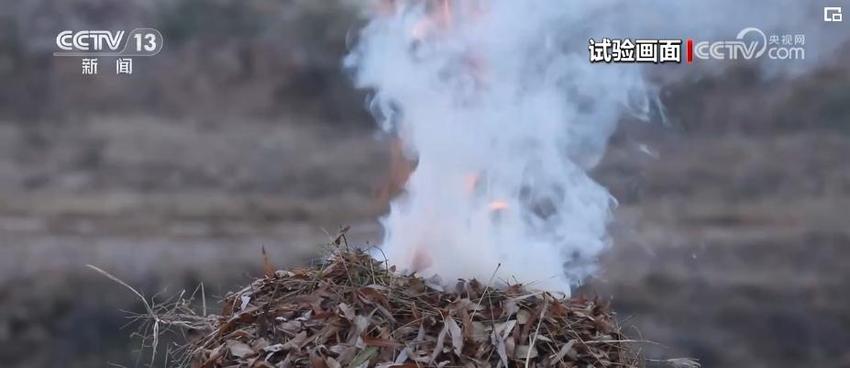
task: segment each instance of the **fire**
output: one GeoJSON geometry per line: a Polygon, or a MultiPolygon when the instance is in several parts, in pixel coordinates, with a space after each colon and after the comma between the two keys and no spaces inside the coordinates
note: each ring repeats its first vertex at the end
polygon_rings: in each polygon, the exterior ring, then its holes
{"type": "Polygon", "coordinates": [[[430,267],[433,263],[433,259],[430,255],[427,248],[421,245],[420,245],[415,248],[412,261],[412,272],[420,272],[430,267]]]}
{"type": "Polygon", "coordinates": [[[430,32],[433,26],[431,20],[426,18],[420,21],[413,26],[410,32],[412,37],[417,40],[421,40],[425,39],[430,32]]]}
{"type": "Polygon", "coordinates": [[[388,184],[381,192],[382,203],[391,202],[388,214],[380,219],[385,231],[379,254],[401,269],[450,279],[465,278],[492,279],[498,267],[498,279],[537,283],[540,288],[570,293],[571,287],[595,271],[597,256],[607,245],[607,231],[612,195],[585,172],[593,165],[585,163],[587,157],[600,157],[617,123],[621,109],[632,104],[633,96],[646,96],[647,87],[638,68],[589,68],[582,49],[569,47],[593,20],[581,6],[565,6],[557,0],[379,0],[383,6],[360,34],[357,45],[344,61],[355,73],[356,86],[371,91],[370,107],[375,107],[381,127],[396,137],[390,148],[388,184]],[[547,216],[550,206],[559,216],[547,216]]]}
{"type": "Polygon", "coordinates": [[[377,15],[384,16],[391,16],[395,11],[397,6],[395,0],[383,0],[376,3],[373,9],[377,15]]]}
{"type": "MultiPolygon", "coordinates": [[[[444,31],[450,29],[452,22],[452,14],[450,0],[438,0],[439,5],[429,7],[429,14],[414,25],[411,30],[411,36],[417,40],[423,40],[439,31],[444,31]]],[[[429,4],[434,4],[431,2],[425,2],[429,4]]]]}
{"type": "Polygon", "coordinates": [[[467,174],[464,178],[464,189],[467,194],[473,194],[480,180],[480,175],[474,173],[472,174],[467,174]]]}
{"type": "Polygon", "coordinates": [[[451,24],[452,16],[452,15],[449,3],[450,0],[442,0],[442,7],[441,5],[442,12],[442,16],[446,24],[451,24]]]}
{"type": "Polygon", "coordinates": [[[489,203],[488,208],[492,211],[498,211],[505,210],[509,208],[509,204],[505,201],[501,200],[496,200],[489,203]]]}
{"type": "Polygon", "coordinates": [[[390,151],[388,175],[383,182],[377,189],[376,194],[379,208],[383,208],[396,196],[402,192],[411,174],[415,168],[415,163],[406,157],[404,153],[403,142],[397,137],[393,137],[390,143],[390,151]]]}
{"type": "MultiPolygon", "coordinates": [[[[460,3],[454,3],[450,0],[423,0],[428,6],[427,15],[412,26],[409,32],[412,39],[422,42],[436,35],[446,36],[451,30],[454,23],[454,14],[452,9],[453,5],[457,5],[460,3]]],[[[463,58],[463,62],[476,83],[480,86],[484,85],[486,64],[474,51],[470,50],[463,58]]],[[[465,9],[467,14],[471,20],[475,20],[483,16],[484,10],[480,3],[476,2],[467,2],[462,4],[461,12],[465,9]]],[[[391,2],[389,6],[394,6],[395,2],[391,2]]],[[[386,10],[383,13],[387,14],[386,10]]]]}

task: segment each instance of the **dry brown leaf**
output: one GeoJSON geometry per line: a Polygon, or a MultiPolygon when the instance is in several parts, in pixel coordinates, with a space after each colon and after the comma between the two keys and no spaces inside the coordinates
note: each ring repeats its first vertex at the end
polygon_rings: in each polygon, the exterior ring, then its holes
{"type": "Polygon", "coordinates": [[[362,337],[365,346],[388,347],[388,348],[399,347],[403,344],[390,340],[386,339],[374,338],[366,336],[362,337]]]}
{"type": "Polygon", "coordinates": [[[563,361],[564,357],[569,357],[570,360],[574,361],[577,357],[577,351],[573,347],[577,341],[574,339],[568,341],[566,344],[562,345],[557,354],[552,357],[552,363],[563,361]]]}
{"type": "Polygon", "coordinates": [[[256,353],[249,345],[236,340],[227,340],[226,345],[232,355],[241,358],[246,358],[255,355],[256,353]]]}
{"type": "Polygon", "coordinates": [[[451,338],[454,351],[457,356],[462,357],[463,345],[463,334],[461,329],[453,318],[450,317],[446,319],[445,323],[451,338]]]}
{"type": "Polygon", "coordinates": [[[338,306],[341,316],[350,321],[354,320],[355,316],[356,318],[356,313],[352,307],[346,303],[342,303],[338,305],[338,306]]]}
{"type": "Polygon", "coordinates": [[[307,340],[307,331],[301,331],[294,337],[282,345],[283,350],[300,350],[303,345],[307,340]]]}
{"type": "Polygon", "coordinates": [[[263,263],[262,265],[263,273],[266,277],[274,277],[275,275],[275,268],[271,263],[268,256],[264,245],[261,248],[262,251],[263,263]]]}
{"type": "Polygon", "coordinates": [[[528,322],[530,318],[530,314],[527,310],[523,309],[524,310],[519,310],[516,315],[517,324],[524,325],[528,322]]]}
{"type": "MultiPolygon", "coordinates": [[[[276,368],[285,367],[301,368],[315,366],[331,368],[354,367],[407,367],[438,366],[465,367],[524,366],[526,358],[530,367],[594,367],[606,365],[627,368],[637,368],[640,363],[626,347],[626,342],[607,306],[594,300],[557,298],[549,294],[530,291],[517,284],[503,288],[486,287],[474,281],[459,281],[455,288],[446,289],[435,284],[437,280],[393,273],[382,263],[359,251],[335,252],[328,261],[316,267],[277,272],[256,280],[240,291],[227,295],[221,316],[197,317],[191,321],[209,321],[209,329],[195,336],[202,336],[184,351],[192,352],[192,366],[210,368],[245,366],[262,367],[267,363],[276,368]],[[549,313],[540,313],[545,306],[549,306],[549,313]]],[[[180,316],[168,316],[175,321],[180,316]]]]}
{"type": "Polygon", "coordinates": [[[533,359],[537,357],[538,355],[537,349],[528,345],[520,345],[515,347],[515,358],[518,360],[524,361],[528,358],[533,359]]]}

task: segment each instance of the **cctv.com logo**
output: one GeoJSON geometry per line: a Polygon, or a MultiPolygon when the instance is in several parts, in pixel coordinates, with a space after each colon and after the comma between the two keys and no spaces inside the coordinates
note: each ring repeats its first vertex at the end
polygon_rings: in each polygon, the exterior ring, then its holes
{"type": "Polygon", "coordinates": [[[806,60],[805,34],[776,34],[766,35],[761,29],[754,27],[749,27],[740,31],[734,40],[718,41],[701,41],[697,42],[692,39],[687,39],[685,46],[687,63],[692,63],[696,60],[751,60],[766,57],[773,60],[806,60]]]}
{"type": "Polygon", "coordinates": [[[605,37],[600,40],[588,39],[589,61],[595,63],[681,63],[683,58],[689,65],[699,60],[752,60],[765,57],[772,60],[789,61],[806,60],[806,34],[766,34],[760,28],[748,27],[740,31],[733,40],[707,41],[696,41],[692,39],[613,39],[605,37]]]}

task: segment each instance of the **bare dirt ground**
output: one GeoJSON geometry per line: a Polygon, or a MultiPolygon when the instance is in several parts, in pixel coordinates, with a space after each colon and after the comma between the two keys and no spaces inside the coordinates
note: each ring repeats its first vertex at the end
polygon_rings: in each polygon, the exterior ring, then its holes
{"type": "MultiPolygon", "coordinates": [[[[377,141],[369,130],[343,130],[325,125],[284,121],[205,122],[134,117],[106,117],[52,126],[33,127],[11,122],[0,124],[0,331],[0,361],[11,367],[84,367],[137,364],[124,310],[143,310],[127,291],[83,267],[95,263],[161,300],[202,282],[211,301],[259,272],[263,245],[280,268],[312,260],[327,235],[343,224],[353,224],[352,241],[363,243],[380,239],[375,217],[384,209],[374,194],[386,176],[388,142],[377,141]]],[[[622,201],[612,225],[613,247],[603,260],[603,271],[581,291],[609,298],[634,335],[659,343],[641,345],[653,356],[688,356],[700,359],[706,367],[847,367],[850,361],[846,346],[850,339],[850,267],[850,221],[845,213],[850,200],[850,138],[831,130],[752,135],[687,137],[657,128],[638,139],[624,133],[620,135],[595,175],[622,201]]]]}

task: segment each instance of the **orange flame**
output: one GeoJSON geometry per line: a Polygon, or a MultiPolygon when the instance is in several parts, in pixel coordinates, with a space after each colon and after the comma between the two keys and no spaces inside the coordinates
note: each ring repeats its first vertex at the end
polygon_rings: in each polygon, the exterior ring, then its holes
{"type": "Polygon", "coordinates": [[[396,196],[402,192],[410,176],[415,168],[416,164],[405,156],[404,152],[403,143],[399,137],[393,137],[389,147],[390,151],[388,175],[383,182],[377,189],[377,198],[379,207],[384,208],[396,196]]]}
{"type": "Polygon", "coordinates": [[[396,10],[397,5],[395,0],[381,0],[374,5],[374,10],[377,14],[385,16],[389,16],[393,14],[396,10]]]}
{"type": "Polygon", "coordinates": [[[413,255],[412,264],[412,272],[420,272],[430,267],[433,263],[433,259],[426,248],[420,245],[415,250],[413,255]]]}
{"type": "Polygon", "coordinates": [[[467,194],[472,194],[477,186],[480,179],[480,175],[478,174],[472,173],[474,174],[467,174],[464,178],[464,187],[467,194]]]}
{"type": "MultiPolygon", "coordinates": [[[[440,31],[448,30],[451,26],[453,17],[450,2],[450,0],[437,0],[440,5],[429,6],[428,15],[414,25],[410,31],[413,38],[417,40],[422,40],[440,31]]],[[[433,0],[430,1],[426,0],[427,4],[434,4],[433,0]]]]}
{"type": "Polygon", "coordinates": [[[449,0],[442,0],[442,9],[443,15],[442,13],[443,18],[446,23],[447,24],[451,24],[452,16],[451,9],[449,4],[449,0]]]}
{"type": "Polygon", "coordinates": [[[491,202],[488,206],[491,211],[498,211],[505,210],[509,208],[509,206],[507,202],[502,200],[496,200],[491,202]]]}

